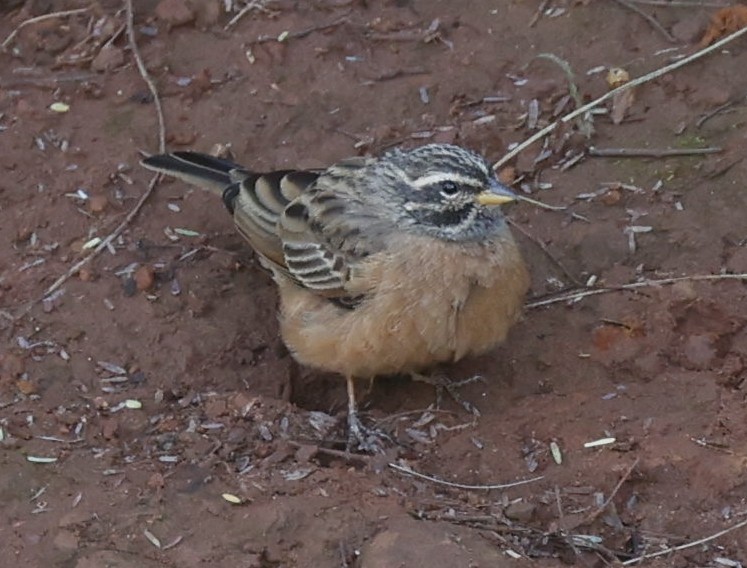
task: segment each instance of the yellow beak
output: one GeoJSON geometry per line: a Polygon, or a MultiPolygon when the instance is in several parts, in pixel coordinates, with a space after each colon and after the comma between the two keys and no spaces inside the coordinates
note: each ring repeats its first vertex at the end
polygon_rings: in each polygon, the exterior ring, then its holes
{"type": "Polygon", "coordinates": [[[517,200],[518,197],[515,193],[505,186],[496,181],[491,180],[490,188],[476,195],[476,199],[479,204],[485,206],[497,206],[517,200]]]}

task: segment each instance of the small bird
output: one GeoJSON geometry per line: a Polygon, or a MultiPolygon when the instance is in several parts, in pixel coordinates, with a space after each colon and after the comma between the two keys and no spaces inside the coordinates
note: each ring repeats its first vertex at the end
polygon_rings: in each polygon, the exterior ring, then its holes
{"type": "Polygon", "coordinates": [[[349,435],[364,448],[367,434],[357,415],[354,380],[418,372],[437,363],[457,361],[468,355],[485,353],[504,340],[510,327],[518,320],[529,283],[528,272],[499,205],[515,200],[518,196],[497,181],[488,163],[474,152],[453,145],[431,144],[408,150],[394,149],[377,158],[350,158],[323,170],[286,170],[256,174],[228,160],[193,152],[152,155],[141,162],[146,167],[220,193],[236,227],[269,270],[279,289],[281,334],[292,355],[302,364],[343,375],[347,379],[349,435]]]}

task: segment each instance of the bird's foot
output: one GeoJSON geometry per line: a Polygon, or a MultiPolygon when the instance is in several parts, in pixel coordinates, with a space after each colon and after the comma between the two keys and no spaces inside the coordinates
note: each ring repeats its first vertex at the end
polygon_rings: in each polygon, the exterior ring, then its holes
{"type": "Polygon", "coordinates": [[[484,381],[483,377],[478,375],[458,381],[454,381],[443,375],[424,375],[416,373],[412,373],[412,379],[427,383],[433,386],[436,391],[436,407],[440,408],[443,398],[444,391],[458,404],[464,408],[469,413],[477,417],[481,415],[477,407],[469,401],[464,400],[458,392],[460,388],[469,384],[479,381],[484,381]]]}
{"type": "Polygon", "coordinates": [[[385,436],[382,432],[364,426],[359,417],[357,411],[348,414],[348,434],[347,451],[360,451],[368,453],[381,453],[383,450],[383,440],[385,436]]]}

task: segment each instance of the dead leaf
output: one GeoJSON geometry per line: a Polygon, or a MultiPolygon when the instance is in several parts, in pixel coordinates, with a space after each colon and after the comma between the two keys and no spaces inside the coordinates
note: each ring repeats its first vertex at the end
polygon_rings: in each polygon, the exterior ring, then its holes
{"type": "Polygon", "coordinates": [[[741,29],[747,26],[747,6],[743,5],[735,5],[718,10],[712,17],[709,26],[699,44],[700,48],[707,47],[716,41],[741,29]]]}
{"type": "Polygon", "coordinates": [[[613,124],[618,125],[623,121],[628,111],[635,101],[635,94],[632,88],[617,93],[613,95],[610,116],[613,124]]]}

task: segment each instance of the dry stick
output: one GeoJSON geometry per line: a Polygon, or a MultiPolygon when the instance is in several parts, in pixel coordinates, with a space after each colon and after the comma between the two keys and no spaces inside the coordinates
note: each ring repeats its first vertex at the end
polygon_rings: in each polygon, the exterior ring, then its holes
{"type": "Polygon", "coordinates": [[[111,244],[131,222],[139,212],[148,198],[152,193],[156,185],[159,176],[154,176],[149,185],[146,191],[140,198],[134,207],[112,233],[109,234],[90,254],[79,261],[74,265],[64,274],[57,279],[44,293],[42,297],[32,303],[23,313],[28,313],[31,307],[51,294],[61,287],[68,279],[80,271],[80,269],[88,263],[111,244]]]}
{"type": "Polygon", "coordinates": [[[584,520],[584,524],[591,523],[603,513],[612,501],[622,486],[629,478],[633,471],[640,461],[640,458],[636,458],[632,464],[626,470],[608,497],[600,507],[590,513],[584,520]]]}
{"type": "Polygon", "coordinates": [[[498,169],[522,151],[554,130],[561,124],[565,124],[582,114],[598,106],[603,102],[626,90],[648,82],[690,63],[708,54],[719,49],[728,43],[747,33],[747,26],[729,35],[715,43],[669,65],[665,66],[645,75],[632,80],[564,116],[536,133],[509,152],[493,165],[493,169],[498,169]]]}
{"type": "Polygon", "coordinates": [[[664,550],[646,554],[623,562],[622,565],[625,566],[634,564],[646,559],[652,558],[668,554],[701,545],[716,539],[742,527],[747,526],[747,520],[744,520],[728,528],[702,539],[673,547],[668,548],[664,550]]]}
{"type": "Polygon", "coordinates": [[[390,462],[389,467],[401,473],[408,475],[434,483],[454,488],[469,490],[483,490],[504,489],[531,483],[543,479],[544,475],[511,483],[505,484],[483,485],[473,485],[449,482],[417,472],[408,467],[401,466],[390,462]]]}
{"type": "MultiPolygon", "coordinates": [[[[160,175],[156,174],[151,180],[145,193],[141,196],[136,204],[121,223],[86,257],[80,260],[61,276],[46,290],[41,298],[30,305],[23,313],[28,313],[32,306],[61,287],[68,279],[74,275],[114,241],[139,213],[143,206],[154,190],[160,175]]],[[[132,0],[125,0],[126,20],[128,40],[139,71],[143,79],[146,83],[154,99],[158,116],[159,132],[159,152],[165,152],[165,124],[159,95],[154,82],[150,77],[140,55],[135,39],[133,20],[132,0]]]]}
{"type": "Polygon", "coordinates": [[[157,115],[159,128],[159,152],[164,153],[166,148],[165,139],[165,122],[160,98],[155,83],[149,74],[145,66],[139,51],[134,32],[133,13],[132,0],[125,0],[126,20],[127,33],[129,46],[135,59],[140,75],[147,85],[150,92],[153,97],[157,115]]]}
{"type": "Polygon", "coordinates": [[[5,49],[9,43],[10,44],[20,31],[22,29],[28,25],[51,19],[75,15],[87,12],[92,8],[87,7],[85,8],[73,9],[71,10],[55,12],[34,17],[24,21],[16,27],[0,45],[0,48],[5,49]]]}
{"type": "Polygon", "coordinates": [[[288,443],[294,447],[299,449],[308,446],[314,446],[315,451],[316,453],[342,459],[348,462],[358,461],[366,464],[370,463],[371,459],[370,457],[364,454],[359,454],[322,447],[313,443],[305,444],[292,440],[288,443]]]}
{"type": "Polygon", "coordinates": [[[550,0],[543,0],[527,26],[531,28],[535,26],[541,16],[544,12],[550,0]]]}
{"type": "Polygon", "coordinates": [[[240,21],[246,14],[253,10],[266,10],[264,4],[265,2],[261,0],[253,0],[246,4],[224,27],[224,31],[227,31],[240,21]]]}
{"type": "Polygon", "coordinates": [[[275,41],[281,43],[290,39],[300,39],[305,37],[314,32],[327,30],[340,25],[348,21],[348,16],[344,15],[329,23],[311,27],[295,32],[290,32],[281,34],[278,36],[261,36],[249,44],[260,44],[272,41],[275,41]]]}
{"type": "Polygon", "coordinates": [[[727,110],[745,100],[745,96],[741,96],[736,100],[732,100],[717,107],[711,111],[699,118],[696,122],[696,128],[700,129],[703,125],[707,121],[724,111],[727,110]]]}
{"type": "Polygon", "coordinates": [[[565,293],[542,300],[527,303],[524,307],[527,309],[531,309],[562,302],[581,299],[585,297],[621,291],[639,289],[637,288],[660,286],[673,284],[678,282],[689,281],[693,282],[702,281],[735,280],[740,280],[747,281],[747,273],[741,273],[739,274],[715,274],[697,275],[649,280],[624,284],[616,287],[598,288],[565,293]]]}
{"type": "Polygon", "coordinates": [[[539,248],[565,275],[572,283],[578,286],[582,285],[580,281],[565,267],[561,261],[552,254],[544,243],[532,235],[517,223],[510,219],[507,219],[509,224],[516,229],[539,248]]]}
{"type": "Polygon", "coordinates": [[[654,17],[648,14],[636,6],[632,4],[627,0],[613,0],[622,6],[634,12],[646,20],[653,28],[664,36],[669,43],[677,43],[677,41],[654,17]]]}
{"type": "Polygon", "coordinates": [[[670,7],[679,7],[702,8],[708,7],[719,8],[728,7],[731,3],[727,1],[723,2],[713,2],[697,0],[628,0],[628,2],[635,4],[670,7]]]}
{"type": "Polygon", "coordinates": [[[688,156],[712,154],[722,152],[724,148],[718,147],[692,148],[674,149],[657,149],[635,148],[600,148],[592,147],[588,149],[588,155],[592,157],[629,157],[633,158],[644,157],[652,157],[656,158],[682,156],[688,156]]]}

